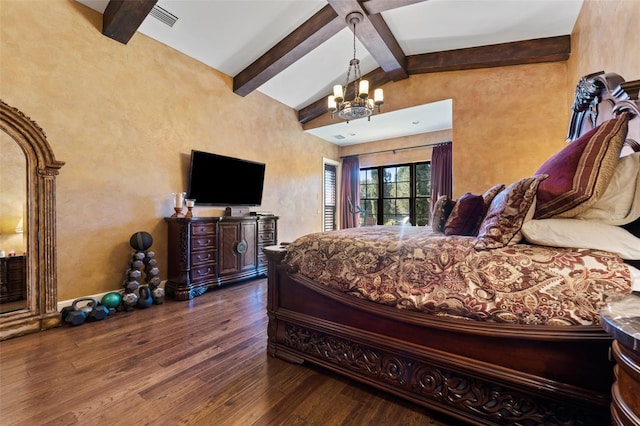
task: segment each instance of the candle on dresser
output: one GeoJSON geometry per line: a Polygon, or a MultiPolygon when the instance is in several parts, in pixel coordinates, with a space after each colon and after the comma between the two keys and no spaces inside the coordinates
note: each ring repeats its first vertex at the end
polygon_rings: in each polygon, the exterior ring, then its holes
{"type": "Polygon", "coordinates": [[[177,192],[179,193],[175,193],[174,206],[175,207],[179,207],[177,208],[183,207],[186,193],[184,192],[177,192]]]}

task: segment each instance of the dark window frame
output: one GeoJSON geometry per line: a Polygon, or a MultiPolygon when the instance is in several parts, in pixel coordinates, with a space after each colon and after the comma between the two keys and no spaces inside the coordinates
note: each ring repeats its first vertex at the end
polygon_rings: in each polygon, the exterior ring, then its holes
{"type": "MultiPolygon", "coordinates": [[[[360,214],[360,225],[363,226],[376,224],[381,225],[385,224],[385,216],[388,220],[386,224],[402,224],[401,216],[408,216],[408,224],[424,226],[430,224],[430,206],[431,200],[430,193],[431,177],[430,173],[431,161],[397,164],[363,168],[360,169],[360,207],[365,213],[360,214]],[[398,180],[398,173],[394,173],[397,179],[385,182],[385,176],[393,175],[393,173],[385,175],[385,170],[405,168],[409,166],[409,197],[385,196],[385,183],[396,190],[395,195],[397,195],[398,182],[403,183],[407,180],[398,180]],[[385,211],[385,205],[390,206],[391,200],[409,200],[409,210],[408,215],[402,213],[393,215],[385,211]],[[420,179],[421,187],[425,187],[426,195],[419,194],[417,178],[418,174],[417,169],[424,166],[428,167],[428,179],[420,179]],[[395,220],[390,218],[396,216],[395,220]]],[[[398,212],[398,202],[394,201],[394,210],[398,212]]]]}

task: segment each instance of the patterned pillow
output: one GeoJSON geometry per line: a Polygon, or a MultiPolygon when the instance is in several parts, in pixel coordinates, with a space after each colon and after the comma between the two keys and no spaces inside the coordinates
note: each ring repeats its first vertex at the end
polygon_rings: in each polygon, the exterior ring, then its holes
{"type": "Polygon", "coordinates": [[[431,225],[433,230],[437,232],[444,232],[445,224],[455,204],[455,201],[450,199],[447,195],[441,195],[437,200],[434,206],[433,214],[431,220],[431,225]]]}
{"type": "Polygon", "coordinates": [[[550,177],[539,185],[535,215],[536,219],[555,217],[573,217],[587,209],[598,200],[605,191],[614,173],[627,132],[629,113],[623,113],[619,117],[611,119],[586,133],[550,158],[536,171],[536,175],[546,174],[550,177]]]}
{"type": "Polygon", "coordinates": [[[445,223],[444,231],[445,235],[455,235],[472,236],[477,232],[478,226],[482,220],[484,212],[484,201],[483,196],[469,193],[464,193],[456,202],[448,218],[445,223]]]}
{"type": "Polygon", "coordinates": [[[486,191],[482,196],[484,200],[485,210],[485,214],[489,208],[491,203],[497,194],[501,192],[505,187],[505,185],[503,184],[497,184],[486,191]]]}
{"type": "Polygon", "coordinates": [[[545,175],[521,179],[511,184],[495,196],[481,225],[474,247],[478,250],[494,249],[518,243],[522,239],[521,228],[528,213],[531,217],[535,207],[536,194],[540,182],[546,179],[545,175]]]}

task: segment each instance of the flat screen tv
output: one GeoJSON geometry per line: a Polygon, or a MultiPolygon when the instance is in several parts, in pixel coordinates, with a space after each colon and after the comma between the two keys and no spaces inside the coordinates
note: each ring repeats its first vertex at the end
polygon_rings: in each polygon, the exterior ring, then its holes
{"type": "Polygon", "coordinates": [[[187,198],[196,200],[194,204],[204,206],[257,206],[261,204],[262,199],[265,171],[265,164],[196,150],[192,150],[189,174],[187,198]]]}

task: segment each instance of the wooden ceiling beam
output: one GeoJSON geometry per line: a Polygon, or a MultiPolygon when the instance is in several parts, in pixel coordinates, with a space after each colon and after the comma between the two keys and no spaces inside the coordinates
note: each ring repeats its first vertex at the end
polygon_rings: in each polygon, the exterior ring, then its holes
{"type": "Polygon", "coordinates": [[[359,11],[363,16],[363,21],[357,27],[356,35],[371,55],[392,80],[400,80],[408,77],[405,55],[379,12],[426,0],[370,0],[361,5],[358,0],[329,0],[327,5],[275,46],[234,77],[233,82],[233,92],[241,96],[246,96],[290,65],[304,56],[347,26],[346,17],[350,12],[359,11]],[[370,16],[364,6],[376,12],[370,16]]]}
{"type": "Polygon", "coordinates": [[[375,60],[385,72],[389,73],[389,77],[393,80],[400,80],[408,77],[406,66],[405,55],[388,26],[380,14],[368,15],[367,12],[358,0],[328,0],[328,2],[341,17],[353,32],[351,25],[346,20],[348,15],[354,12],[362,13],[362,21],[356,25],[356,36],[375,60]]]}
{"type": "Polygon", "coordinates": [[[103,14],[103,23],[102,34],[124,44],[128,43],[154,6],[158,0],[110,0],[103,14]]]}
{"type": "Polygon", "coordinates": [[[307,54],[344,28],[345,24],[339,17],[331,6],[327,5],[276,45],[246,68],[236,75],[233,80],[233,92],[244,97],[272,78],[287,67],[307,54]]]}
{"type": "MultiPolygon", "coordinates": [[[[554,37],[499,44],[417,55],[407,57],[407,67],[409,75],[437,72],[474,69],[537,63],[563,61],[568,59],[571,47],[570,36],[554,37]]],[[[298,121],[303,124],[327,113],[327,102],[325,97],[298,111],[298,121]]],[[[378,87],[390,81],[389,75],[379,68],[365,76],[370,82],[371,87],[378,87]]]]}
{"type": "Polygon", "coordinates": [[[569,58],[571,47],[570,35],[521,41],[453,50],[414,55],[407,57],[407,66],[409,74],[417,74],[448,71],[463,70],[548,62],[563,61],[569,58]]]}
{"type": "MultiPolygon", "coordinates": [[[[361,13],[363,18],[356,28],[356,36],[381,67],[363,77],[370,81],[371,87],[379,87],[387,82],[400,80],[414,74],[473,69],[568,60],[571,48],[570,36],[554,37],[407,56],[403,52],[380,13],[428,0],[328,0],[328,4],[284,39],[242,71],[233,80],[233,92],[244,97],[275,76],[284,69],[310,52],[347,26],[353,30],[346,21],[347,15],[353,12],[361,13]]],[[[124,44],[131,39],[158,0],[110,0],[103,14],[103,34],[124,44]]],[[[327,112],[326,96],[298,111],[299,123],[306,123],[327,112]]]]}

